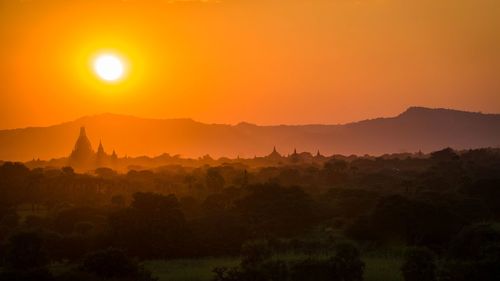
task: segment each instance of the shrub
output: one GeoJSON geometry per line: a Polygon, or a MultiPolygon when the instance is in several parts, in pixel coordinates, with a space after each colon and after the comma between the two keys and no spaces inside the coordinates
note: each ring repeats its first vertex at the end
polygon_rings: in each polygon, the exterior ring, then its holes
{"type": "Polygon", "coordinates": [[[478,223],[480,224],[475,224],[464,227],[456,237],[452,241],[450,247],[450,255],[454,258],[465,260],[475,260],[479,258],[483,249],[491,244],[500,243],[500,232],[494,225],[487,223],[478,223]]]}
{"type": "Polygon", "coordinates": [[[240,281],[242,278],[242,274],[238,267],[234,267],[230,268],[226,267],[217,267],[212,270],[215,274],[213,281],[240,281]]]}
{"type": "Polygon", "coordinates": [[[268,261],[254,265],[251,267],[232,267],[234,268],[220,267],[216,268],[212,271],[215,273],[214,281],[288,281],[288,273],[289,275],[287,264],[282,261],[277,260],[273,261],[268,261]]]}
{"type": "Polygon", "coordinates": [[[241,265],[244,268],[254,267],[267,260],[271,257],[272,253],[267,241],[263,240],[254,240],[256,241],[251,241],[244,243],[241,250],[241,254],[242,258],[241,265]]]}
{"type": "Polygon", "coordinates": [[[313,259],[309,258],[293,263],[290,269],[290,281],[301,281],[305,280],[316,281],[326,281],[335,280],[334,278],[335,274],[333,264],[328,260],[313,259]]]}
{"type": "Polygon", "coordinates": [[[151,274],[138,265],[138,264],[127,256],[122,251],[115,249],[107,249],[109,250],[98,251],[90,254],[85,258],[81,267],[81,270],[85,272],[90,273],[102,278],[112,278],[120,280],[149,281],[157,280],[151,276],[151,274]]]}
{"type": "Polygon", "coordinates": [[[96,276],[89,273],[78,270],[71,270],[61,274],[54,279],[57,281],[104,281],[100,278],[96,277],[96,276]]]}
{"type": "Polygon", "coordinates": [[[439,273],[440,281],[466,281],[470,280],[481,281],[493,281],[500,280],[500,244],[492,244],[488,246],[481,247],[480,252],[474,260],[471,259],[467,260],[449,260],[445,261],[439,273]]]}
{"type": "Polygon", "coordinates": [[[51,273],[45,268],[41,267],[42,268],[35,268],[27,270],[9,270],[0,272],[0,281],[53,281],[54,279],[51,273]]]}
{"type": "Polygon", "coordinates": [[[285,262],[278,260],[272,260],[274,261],[269,261],[262,264],[259,271],[260,274],[265,277],[263,280],[282,281],[287,281],[288,279],[289,272],[287,264],[285,262]]]}
{"type": "Polygon", "coordinates": [[[308,258],[301,260],[287,263],[281,260],[271,259],[271,252],[266,241],[253,241],[245,244],[242,250],[242,261],[240,267],[231,268],[223,267],[214,269],[215,276],[214,281],[300,281],[304,280],[319,281],[363,281],[364,264],[360,258],[360,253],[356,246],[351,243],[346,242],[336,245],[336,255],[330,258],[320,259],[308,258]]]}

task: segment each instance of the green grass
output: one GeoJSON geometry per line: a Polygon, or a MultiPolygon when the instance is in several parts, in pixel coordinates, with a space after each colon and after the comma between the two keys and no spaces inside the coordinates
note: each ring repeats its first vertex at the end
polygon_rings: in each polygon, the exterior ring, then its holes
{"type": "Polygon", "coordinates": [[[373,256],[362,259],[365,263],[365,267],[364,278],[365,281],[396,281],[403,280],[400,269],[402,263],[401,259],[389,257],[371,257],[373,256]]]}
{"type": "MultiPolygon", "coordinates": [[[[204,258],[200,259],[188,259],[164,261],[149,261],[144,263],[145,267],[153,272],[156,277],[159,277],[160,281],[210,281],[213,277],[213,268],[224,266],[235,266],[239,264],[239,259],[235,258],[204,258]]],[[[401,265],[401,261],[398,257],[378,256],[371,255],[363,259],[366,265],[364,276],[364,281],[396,281],[403,280],[399,269],[401,265]]],[[[286,260],[292,260],[298,257],[279,257],[286,260]]]]}
{"type": "Polygon", "coordinates": [[[144,263],[145,268],[151,270],[155,276],[159,278],[162,281],[210,281],[213,277],[213,268],[218,267],[225,266],[229,267],[238,265],[239,260],[235,258],[204,258],[202,259],[187,259],[163,261],[149,261],[144,263]]]}

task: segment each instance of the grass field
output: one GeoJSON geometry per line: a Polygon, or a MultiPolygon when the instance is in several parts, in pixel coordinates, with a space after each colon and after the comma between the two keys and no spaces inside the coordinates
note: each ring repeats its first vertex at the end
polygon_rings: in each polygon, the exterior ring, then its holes
{"type": "Polygon", "coordinates": [[[161,281],[207,281],[212,279],[213,275],[212,271],[214,267],[229,266],[237,266],[240,260],[233,258],[204,258],[202,259],[193,259],[162,261],[153,261],[145,262],[144,265],[147,269],[151,270],[155,276],[160,278],[161,281]]]}
{"type": "MultiPolygon", "coordinates": [[[[166,261],[149,261],[143,264],[148,269],[152,271],[154,275],[160,278],[160,281],[208,281],[212,279],[213,275],[212,271],[214,267],[227,266],[238,266],[239,260],[235,258],[204,258],[202,259],[176,260],[166,261]]],[[[392,257],[384,257],[370,256],[363,259],[366,265],[364,276],[364,281],[396,281],[403,280],[399,269],[401,264],[400,259],[392,257]]]]}
{"type": "Polygon", "coordinates": [[[365,263],[365,267],[364,278],[365,281],[398,281],[403,280],[400,269],[401,263],[401,259],[389,257],[368,257],[363,259],[365,263]]]}

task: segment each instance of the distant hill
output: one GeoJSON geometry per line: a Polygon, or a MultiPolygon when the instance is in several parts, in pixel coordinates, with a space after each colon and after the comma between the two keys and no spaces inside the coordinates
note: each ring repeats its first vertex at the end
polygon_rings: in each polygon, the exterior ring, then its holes
{"type": "Polygon", "coordinates": [[[7,130],[0,130],[0,159],[7,160],[25,161],[33,158],[48,159],[69,156],[81,126],[85,126],[95,151],[101,139],[106,151],[111,152],[114,148],[119,156],[158,155],[163,153],[178,154],[187,157],[196,157],[208,154],[214,157],[226,156],[231,157],[250,157],[269,154],[274,146],[283,154],[291,153],[295,149],[314,153],[319,149],[323,155],[338,154],[370,154],[375,155],[398,152],[434,151],[448,146],[457,149],[500,146],[500,114],[484,114],[445,109],[434,109],[419,107],[412,107],[395,117],[375,119],[341,125],[295,125],[261,126],[245,123],[236,125],[206,124],[187,119],[147,119],[121,115],[107,114],[85,117],[69,122],[48,127],[38,127],[7,130]]]}

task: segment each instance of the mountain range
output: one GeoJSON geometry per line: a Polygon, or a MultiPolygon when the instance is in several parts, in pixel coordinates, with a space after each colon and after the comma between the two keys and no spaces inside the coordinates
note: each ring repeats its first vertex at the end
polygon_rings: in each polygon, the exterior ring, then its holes
{"type": "Polygon", "coordinates": [[[95,150],[100,140],[108,153],[113,149],[121,156],[158,155],[164,153],[186,157],[199,157],[207,154],[213,157],[250,157],[269,154],[275,148],[284,155],[290,153],[295,149],[315,153],[319,150],[324,155],[339,154],[378,155],[387,153],[410,152],[429,152],[448,147],[459,149],[500,146],[500,114],[487,114],[446,109],[435,109],[420,107],[411,107],[395,117],[373,119],[338,125],[287,125],[263,126],[246,123],[234,125],[200,123],[189,119],[148,119],[107,113],[99,115],[83,117],[73,121],[47,127],[33,127],[5,130],[0,130],[0,160],[26,161],[34,158],[47,159],[64,157],[70,154],[81,127],[86,127],[87,133],[95,150]]]}

